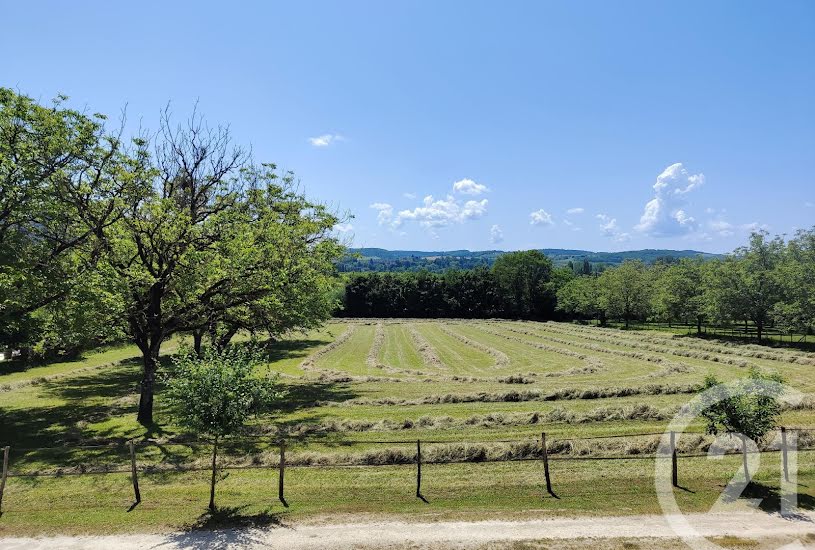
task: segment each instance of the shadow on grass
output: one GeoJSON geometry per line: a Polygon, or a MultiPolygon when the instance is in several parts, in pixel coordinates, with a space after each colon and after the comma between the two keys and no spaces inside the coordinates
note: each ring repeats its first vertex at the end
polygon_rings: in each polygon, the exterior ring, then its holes
{"type": "MultiPolygon", "coordinates": [[[[758,509],[768,513],[777,513],[781,512],[781,507],[782,499],[787,499],[787,495],[782,495],[779,488],[769,486],[756,482],[751,482],[745,489],[742,494],[742,498],[755,499],[760,499],[758,509]]],[[[810,511],[815,510],[815,499],[812,495],[799,493],[797,496],[797,502],[787,501],[791,508],[810,511]]],[[[813,521],[807,517],[802,515],[795,518],[813,521]]]]}
{"type": "Polygon", "coordinates": [[[332,340],[310,339],[282,340],[268,343],[263,347],[266,353],[266,357],[269,362],[274,362],[287,359],[300,358],[304,358],[310,353],[311,349],[328,344],[332,340]]]}

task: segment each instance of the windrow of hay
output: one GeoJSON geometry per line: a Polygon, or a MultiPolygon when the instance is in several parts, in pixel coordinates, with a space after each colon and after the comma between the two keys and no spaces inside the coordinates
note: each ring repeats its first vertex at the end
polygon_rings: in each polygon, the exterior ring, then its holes
{"type": "Polygon", "coordinates": [[[575,367],[562,371],[549,372],[543,375],[546,377],[575,376],[593,374],[606,368],[603,362],[596,358],[592,357],[588,357],[585,361],[585,365],[581,367],[575,367]]]}
{"type": "Polygon", "coordinates": [[[310,355],[300,364],[300,369],[309,370],[309,367],[313,367],[318,359],[326,354],[342,345],[351,338],[358,328],[358,324],[348,324],[346,330],[334,340],[326,345],[320,348],[310,355]]]}
{"type": "Polygon", "coordinates": [[[585,399],[595,399],[630,396],[635,395],[661,395],[697,393],[700,389],[700,385],[658,385],[654,384],[640,387],[617,387],[584,389],[566,388],[548,392],[539,389],[521,390],[512,390],[504,392],[482,392],[466,394],[457,394],[431,395],[413,399],[391,397],[375,398],[356,398],[343,401],[325,401],[317,403],[318,406],[354,406],[358,405],[377,406],[386,406],[397,405],[402,406],[453,403],[551,401],[585,399]]]}
{"type": "MultiPolygon", "coordinates": [[[[510,335],[491,329],[488,323],[484,323],[477,325],[478,329],[484,332],[498,336],[508,340],[513,341],[539,349],[559,354],[576,358],[584,361],[590,357],[588,355],[570,350],[547,345],[539,342],[533,342],[520,338],[516,336],[510,335]]],[[[507,330],[513,330],[508,328],[507,328],[507,330]]]]}
{"type": "MultiPolygon", "coordinates": [[[[545,332],[571,335],[586,340],[604,344],[617,345],[678,356],[703,360],[725,364],[733,365],[744,368],[756,366],[746,360],[732,357],[725,357],[705,352],[674,348],[656,344],[642,343],[620,338],[614,339],[575,333],[571,333],[559,329],[555,330],[548,329],[541,332],[545,332]]],[[[566,343],[590,349],[601,349],[596,346],[583,342],[576,342],[557,338],[548,334],[533,334],[532,335],[562,343],[566,343]]],[[[608,350],[607,352],[634,353],[620,350],[608,350]]]]}
{"type": "Polygon", "coordinates": [[[509,366],[510,362],[509,356],[503,352],[492,347],[472,339],[452,329],[445,325],[440,323],[437,326],[441,331],[450,336],[473,348],[488,354],[495,359],[495,368],[504,368],[509,366]]]}
{"type": "Polygon", "coordinates": [[[318,373],[318,377],[309,380],[324,383],[376,382],[383,382],[398,383],[412,381],[406,378],[398,378],[381,376],[367,375],[361,376],[348,374],[340,371],[307,365],[303,365],[302,368],[307,371],[318,373]]]}
{"type": "Polygon", "coordinates": [[[338,419],[316,423],[300,423],[285,427],[285,435],[289,437],[301,438],[330,433],[387,432],[421,429],[440,429],[487,428],[556,424],[577,424],[610,421],[667,420],[676,414],[676,408],[661,410],[646,404],[638,404],[627,407],[600,407],[584,412],[574,412],[558,406],[547,412],[500,413],[475,414],[465,418],[455,419],[449,416],[435,416],[425,415],[415,419],[407,418],[400,420],[383,419],[379,420],[338,419]]]}
{"type": "Polygon", "coordinates": [[[420,332],[416,328],[413,323],[407,325],[407,329],[415,346],[419,352],[425,366],[437,369],[446,369],[447,367],[438,356],[434,348],[420,332]]]}
{"type": "Polygon", "coordinates": [[[366,363],[369,369],[383,369],[386,367],[380,363],[378,358],[385,341],[385,331],[383,322],[378,322],[375,326],[375,331],[373,341],[368,353],[366,360],[366,363]]]}
{"type": "Polygon", "coordinates": [[[689,366],[679,363],[673,362],[663,357],[656,356],[638,352],[623,350],[609,348],[585,342],[578,342],[541,334],[535,331],[506,327],[506,330],[513,332],[547,340],[561,344],[568,345],[602,353],[641,360],[652,363],[663,364],[682,365],[689,368],[689,366]]]}
{"type": "MultiPolygon", "coordinates": [[[[649,343],[681,350],[685,348],[719,354],[800,364],[805,365],[815,365],[815,358],[810,354],[788,350],[775,350],[753,344],[722,341],[718,340],[709,341],[674,335],[666,336],[655,334],[645,334],[645,331],[638,331],[636,337],[630,336],[623,331],[616,329],[600,327],[582,327],[578,325],[566,325],[554,323],[540,324],[543,330],[550,330],[582,337],[590,334],[594,336],[599,334],[608,337],[605,341],[613,343],[623,341],[634,344],[649,343]]],[[[720,358],[707,360],[725,362],[720,358]]],[[[692,355],[684,355],[690,357],[696,357],[692,355]]]]}

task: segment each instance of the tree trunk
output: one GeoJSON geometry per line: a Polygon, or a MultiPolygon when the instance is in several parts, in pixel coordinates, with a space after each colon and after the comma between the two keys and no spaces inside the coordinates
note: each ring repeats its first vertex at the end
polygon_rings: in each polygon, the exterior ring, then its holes
{"type": "Polygon", "coordinates": [[[746,437],[742,433],[741,437],[743,450],[742,457],[743,455],[743,466],[745,477],[746,484],[750,482],[750,479],[748,467],[748,461],[747,448],[746,437]]]}
{"type": "Polygon", "coordinates": [[[625,329],[628,329],[629,327],[629,317],[627,314],[625,317],[625,329]]]}
{"type": "Polygon", "coordinates": [[[193,332],[193,341],[194,351],[199,360],[202,356],[202,347],[203,329],[198,329],[193,332]]]}
{"type": "Polygon", "coordinates": [[[222,350],[226,348],[229,344],[231,340],[235,335],[238,331],[238,327],[230,327],[222,334],[216,339],[215,345],[218,350],[222,350]]]}
{"type": "Polygon", "coordinates": [[[763,327],[764,323],[760,320],[761,321],[756,322],[757,336],[758,341],[761,342],[762,338],[763,327]]]}
{"type": "Polygon", "coordinates": [[[701,335],[702,333],[702,320],[701,316],[698,316],[697,319],[697,335],[701,335]]]}
{"type": "Polygon", "coordinates": [[[217,451],[218,439],[216,435],[213,445],[212,464],[211,488],[210,492],[210,496],[209,509],[214,512],[216,508],[215,503],[215,487],[216,483],[217,459],[217,451]]]}
{"type": "Polygon", "coordinates": [[[140,424],[147,426],[153,423],[153,405],[154,387],[158,362],[160,343],[155,346],[147,346],[146,351],[143,351],[143,378],[141,384],[139,407],[137,419],[140,424]]]}

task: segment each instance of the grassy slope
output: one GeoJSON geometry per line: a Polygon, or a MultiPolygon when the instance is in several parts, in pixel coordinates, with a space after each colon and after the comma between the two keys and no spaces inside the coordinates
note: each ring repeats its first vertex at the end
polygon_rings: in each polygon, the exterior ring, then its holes
{"type": "MultiPolygon", "coordinates": [[[[509,365],[498,367],[494,357],[448,334],[431,321],[412,323],[444,365],[432,367],[425,365],[406,324],[385,321],[383,345],[376,357],[382,366],[372,368],[367,361],[376,330],[374,323],[360,325],[346,342],[316,359],[316,370],[302,370],[299,365],[308,356],[344,332],[346,323],[332,323],[327,328],[276,343],[269,367],[290,391],[289,399],[275,417],[262,422],[282,425],[394,421],[429,419],[425,427],[330,433],[292,452],[347,453],[384,448],[373,441],[431,439],[482,441],[537,438],[545,430],[551,439],[662,431],[668,422],[660,419],[597,421],[578,423],[548,422],[514,425],[463,424],[463,420],[479,415],[565,412],[583,416],[604,408],[628,409],[644,404],[668,412],[690,399],[688,395],[642,395],[608,399],[416,405],[342,404],[350,399],[418,399],[433,395],[507,392],[511,390],[543,390],[698,383],[708,371],[725,380],[745,374],[745,368],[710,360],[670,355],[669,349],[696,349],[691,342],[665,334],[651,344],[666,352],[637,349],[638,335],[564,325],[529,323],[450,322],[452,331],[508,355],[509,365]],[[663,372],[665,366],[644,359],[613,354],[612,350],[662,356],[691,368],[685,372],[663,372]],[[352,375],[352,382],[313,382],[322,371],[352,375]],[[593,373],[572,372],[588,363],[574,354],[584,354],[603,368],[593,373]],[[505,384],[498,378],[516,374],[528,375],[532,384],[505,384]],[[335,402],[334,406],[315,406],[314,402],[335,402]],[[357,441],[351,448],[340,442],[357,441]]],[[[658,511],[652,480],[652,460],[598,461],[559,461],[556,455],[552,468],[559,501],[542,495],[540,462],[434,465],[424,467],[426,504],[413,498],[414,465],[369,468],[291,468],[287,488],[291,508],[286,512],[275,502],[276,472],[263,470],[230,470],[219,486],[221,505],[236,507],[232,514],[268,522],[282,513],[293,518],[332,513],[400,513],[419,518],[427,514],[482,516],[491,513],[634,513],[658,511]]],[[[129,360],[134,350],[126,348],[91,355],[80,361],[0,376],[0,386],[57,374],[61,377],[0,392],[0,442],[12,445],[12,468],[19,471],[98,462],[128,466],[124,450],[22,451],[21,447],[49,447],[147,435],[166,439],[176,433],[158,396],[156,416],[161,423],[148,432],[134,421],[140,365],[129,360]],[[121,365],[95,368],[122,359],[121,365]]],[[[126,514],[131,499],[126,473],[54,477],[12,477],[7,487],[0,534],[47,532],[101,532],[174,528],[198,521],[206,501],[206,472],[148,474],[142,481],[143,504],[126,514]]],[[[687,509],[704,510],[738,466],[738,460],[683,459],[679,471],[693,492],[679,491],[676,495],[687,509]]],[[[807,391],[815,386],[813,366],[753,357],[749,361],[784,373],[792,385],[807,391]]],[[[139,451],[141,463],[183,460],[206,465],[206,447],[194,453],[156,445],[139,451]]],[[[799,481],[806,485],[801,505],[812,505],[815,485],[815,452],[799,455],[799,481]]],[[[777,484],[777,455],[763,455],[760,477],[768,488],[777,484]]],[[[815,425],[813,411],[785,411],[783,422],[790,425],[815,425]]],[[[206,521],[239,520],[228,513],[206,521]]],[[[274,458],[276,450],[265,447],[263,456],[274,458]]]]}

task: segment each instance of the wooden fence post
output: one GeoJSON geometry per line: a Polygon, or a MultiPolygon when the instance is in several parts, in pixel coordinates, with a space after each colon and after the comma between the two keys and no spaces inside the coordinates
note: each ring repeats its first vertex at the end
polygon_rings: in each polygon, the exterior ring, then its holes
{"type": "Polygon", "coordinates": [[[8,473],[8,467],[10,447],[6,446],[3,450],[2,475],[0,478],[0,512],[2,512],[2,503],[5,486],[8,473]]]}
{"type": "Polygon", "coordinates": [[[135,499],[135,503],[141,503],[141,498],[138,480],[136,460],[134,444],[132,438],[128,443],[130,455],[131,463],[131,475],[132,483],[134,491],[135,499]]]}
{"type": "Polygon", "coordinates": [[[285,441],[281,439],[280,444],[280,450],[279,473],[278,496],[279,500],[285,507],[289,507],[287,503],[284,496],[284,486],[285,464],[285,441]]]}
{"type": "Polygon", "coordinates": [[[781,433],[782,442],[781,447],[782,455],[783,473],[785,481],[789,482],[788,461],[788,456],[787,435],[785,427],[780,427],[781,433]]]}
{"type": "Polygon", "coordinates": [[[671,457],[672,463],[672,483],[674,487],[678,487],[678,472],[677,455],[675,433],[674,431],[671,431],[670,436],[671,457]]]}
{"type": "Polygon", "coordinates": [[[420,440],[417,439],[417,474],[416,491],[416,495],[418,498],[422,498],[421,489],[421,468],[422,464],[421,445],[420,440]]]}
{"type": "Polygon", "coordinates": [[[545,480],[547,492],[551,495],[554,495],[551,484],[550,472],[549,467],[548,456],[548,452],[546,440],[546,433],[543,431],[541,441],[542,449],[542,453],[544,465],[545,480]]]}

